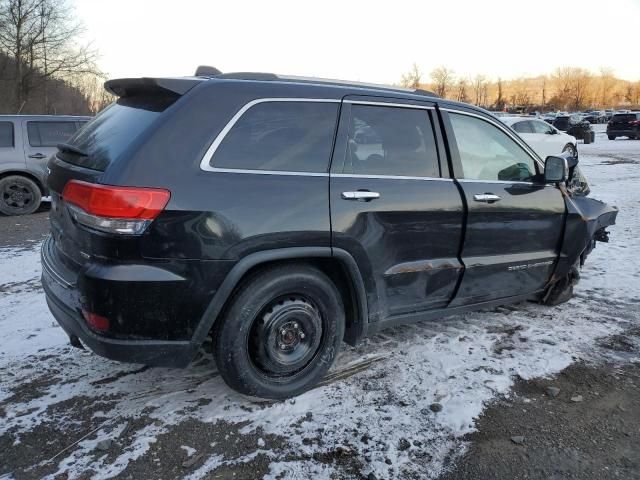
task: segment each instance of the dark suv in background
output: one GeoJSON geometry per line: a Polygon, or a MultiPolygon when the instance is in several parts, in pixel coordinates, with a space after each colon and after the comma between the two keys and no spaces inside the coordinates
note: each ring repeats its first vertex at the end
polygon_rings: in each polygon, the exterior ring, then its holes
{"type": "Polygon", "coordinates": [[[66,142],[91,117],[52,115],[33,116],[29,115],[0,115],[0,213],[7,215],[20,215],[34,213],[40,205],[42,196],[49,196],[45,182],[47,159],[57,152],[57,144],[66,142]]]}
{"type": "Polygon", "coordinates": [[[614,140],[620,136],[625,136],[631,139],[640,139],[640,112],[632,112],[628,113],[614,114],[610,121],[608,122],[606,132],[609,140],[614,140]]]}
{"type": "Polygon", "coordinates": [[[303,392],[322,379],[344,340],[351,344],[386,327],[405,322],[433,319],[487,306],[532,299],[551,305],[570,299],[579,268],[597,240],[607,241],[606,227],[614,223],[617,210],[584,196],[570,199],[566,186],[578,159],[548,157],[545,164],[518,135],[487,112],[469,105],[440,99],[427,92],[266,74],[221,74],[215,72],[192,78],[111,80],[105,87],[119,98],[68,141],[49,162],[48,184],[52,196],[51,235],[42,247],[43,283],[50,309],[75,346],[83,344],[109,358],[152,365],[187,366],[207,337],[212,336],[217,367],[227,384],[246,394],[279,399],[303,392]]]}

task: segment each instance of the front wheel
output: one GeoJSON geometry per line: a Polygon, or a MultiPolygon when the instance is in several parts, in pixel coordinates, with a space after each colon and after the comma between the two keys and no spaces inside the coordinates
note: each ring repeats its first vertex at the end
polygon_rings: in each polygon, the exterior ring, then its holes
{"type": "Polygon", "coordinates": [[[215,359],[221,376],[230,387],[244,394],[263,398],[282,399],[298,395],[311,388],[323,377],[331,365],[340,346],[344,333],[344,309],[341,297],[332,281],[321,271],[311,266],[290,264],[272,267],[258,272],[243,282],[214,328],[215,359]]]}
{"type": "Polygon", "coordinates": [[[615,140],[616,138],[616,136],[612,135],[608,135],[608,139],[611,140],[615,140]]]}
{"type": "Polygon", "coordinates": [[[576,158],[578,155],[577,148],[572,144],[568,144],[563,148],[562,153],[568,153],[571,157],[576,158]]]}
{"type": "Polygon", "coordinates": [[[42,194],[37,184],[31,179],[21,175],[10,175],[0,179],[0,212],[6,215],[26,215],[35,212],[39,207],[41,202],[42,194]]]}

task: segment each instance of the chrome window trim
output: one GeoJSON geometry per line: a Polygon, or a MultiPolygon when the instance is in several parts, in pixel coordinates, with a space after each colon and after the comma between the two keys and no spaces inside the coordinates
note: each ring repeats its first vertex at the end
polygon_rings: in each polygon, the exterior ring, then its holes
{"type": "Polygon", "coordinates": [[[546,188],[547,187],[556,187],[552,184],[548,184],[531,182],[527,181],[515,181],[493,180],[467,179],[460,178],[462,179],[457,179],[458,182],[463,183],[481,183],[488,184],[486,183],[497,184],[519,184],[531,186],[542,187],[546,188]]]}
{"type": "Polygon", "coordinates": [[[340,99],[313,98],[275,97],[266,97],[252,100],[239,109],[220,132],[211,144],[205,153],[200,163],[200,169],[204,171],[218,172],[237,173],[271,174],[288,175],[319,176],[326,176],[327,172],[301,172],[241,169],[225,168],[219,168],[211,165],[211,160],[217,149],[229,132],[242,116],[251,108],[256,105],[263,103],[285,102],[318,103],[341,103],[340,99]]]}
{"type": "MultiPolygon", "coordinates": [[[[544,164],[534,151],[527,144],[517,137],[504,125],[482,115],[472,113],[461,110],[447,108],[443,108],[440,109],[449,112],[478,118],[487,122],[488,123],[493,125],[502,131],[524,149],[524,150],[539,166],[544,171],[544,164]]],[[[532,182],[524,182],[527,183],[534,183],[532,182]]]]}
{"type": "Polygon", "coordinates": [[[411,104],[400,103],[380,102],[375,101],[355,100],[348,99],[343,101],[345,102],[343,103],[359,105],[382,106],[391,107],[408,108],[426,110],[433,110],[436,108],[433,106],[427,106],[411,104]]]}
{"type": "Polygon", "coordinates": [[[376,179],[382,179],[405,180],[410,180],[433,181],[454,181],[451,178],[433,177],[407,176],[389,175],[348,174],[342,173],[331,173],[330,176],[340,178],[353,178],[376,179]]]}

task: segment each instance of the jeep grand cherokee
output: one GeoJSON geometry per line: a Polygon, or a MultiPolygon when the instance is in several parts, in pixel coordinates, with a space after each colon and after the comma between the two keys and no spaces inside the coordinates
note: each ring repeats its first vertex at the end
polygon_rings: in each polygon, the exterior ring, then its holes
{"type": "Polygon", "coordinates": [[[85,345],[107,358],[152,365],[187,366],[207,336],[212,336],[217,365],[225,382],[242,393],[278,399],[302,393],[319,381],[330,367],[343,340],[351,344],[390,325],[442,317],[472,309],[532,299],[552,305],[570,298],[582,262],[598,240],[607,241],[606,227],[614,223],[617,210],[590,198],[572,195],[567,187],[573,168],[564,157],[547,157],[546,164],[510,129],[483,109],[438,98],[428,92],[265,74],[222,74],[214,71],[193,77],[108,80],[105,87],[118,99],[63,145],[49,163],[48,185],[52,194],[51,234],[42,249],[43,283],[50,309],[75,346],[85,345]]]}

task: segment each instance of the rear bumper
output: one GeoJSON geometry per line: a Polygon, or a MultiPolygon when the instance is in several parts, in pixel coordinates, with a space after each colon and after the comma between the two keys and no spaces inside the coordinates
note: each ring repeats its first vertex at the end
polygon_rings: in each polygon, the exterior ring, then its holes
{"type": "Polygon", "coordinates": [[[44,243],[42,253],[42,283],[46,296],[48,307],[58,323],[70,337],[77,337],[85,345],[99,355],[117,361],[167,367],[184,367],[188,365],[195,354],[198,346],[189,341],[175,341],[135,339],[107,338],[93,331],[89,328],[81,314],[81,303],[75,285],[69,281],[69,277],[62,272],[57,272],[53,260],[47,257],[46,250],[47,242],[44,243]]]}
{"type": "Polygon", "coordinates": [[[607,129],[606,134],[608,135],[623,136],[627,136],[631,135],[632,136],[639,135],[640,133],[640,128],[633,128],[631,129],[607,129]]]}

